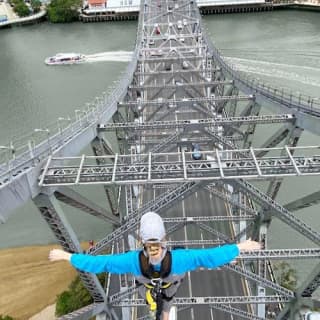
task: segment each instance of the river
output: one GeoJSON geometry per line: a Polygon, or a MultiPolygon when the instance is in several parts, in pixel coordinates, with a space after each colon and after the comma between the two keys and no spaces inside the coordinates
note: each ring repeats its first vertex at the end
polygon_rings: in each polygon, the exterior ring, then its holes
{"type": "MultiPolygon", "coordinates": [[[[135,42],[137,22],[116,22],[112,23],[81,24],[52,24],[46,23],[20,28],[0,30],[0,144],[7,145],[16,138],[24,136],[35,128],[45,128],[59,117],[67,117],[73,114],[75,109],[83,109],[85,105],[110,87],[124,69],[135,42]],[[49,67],[44,64],[44,59],[58,52],[77,52],[88,54],[105,53],[99,61],[78,65],[49,67]]],[[[270,83],[315,96],[319,96],[320,78],[320,25],[319,13],[290,10],[258,13],[214,15],[204,17],[205,24],[216,46],[221,49],[226,59],[240,70],[270,83]]],[[[30,202],[13,214],[6,224],[0,225],[0,248],[55,242],[53,235],[33,204],[30,202]]],[[[66,208],[67,215],[81,240],[98,239],[110,231],[110,227],[98,220],[72,209],[66,208]]],[[[277,198],[280,203],[286,203],[318,189],[319,178],[299,179],[292,178],[286,180],[277,198]]],[[[292,243],[301,247],[315,246],[282,223],[276,220],[271,226],[270,245],[274,247],[292,247],[292,243]]],[[[318,216],[318,205],[296,213],[299,217],[311,225],[315,230],[320,230],[320,220],[318,216]]],[[[103,205],[105,200],[101,189],[93,190],[88,188],[84,191],[91,199],[103,205]]],[[[300,144],[318,144],[318,138],[304,132],[300,144]]],[[[256,146],[263,141],[264,132],[260,131],[255,137],[256,146]]]]}

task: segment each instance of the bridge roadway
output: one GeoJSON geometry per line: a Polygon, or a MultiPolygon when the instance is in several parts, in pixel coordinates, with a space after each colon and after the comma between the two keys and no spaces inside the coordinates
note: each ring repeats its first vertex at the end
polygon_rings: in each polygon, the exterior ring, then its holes
{"type": "MultiPolygon", "coordinates": [[[[222,270],[209,272],[205,271],[187,273],[183,283],[178,293],[177,297],[244,295],[243,289],[244,287],[241,279],[237,274],[222,270]]],[[[192,195],[175,204],[163,213],[164,217],[188,216],[223,215],[227,214],[225,203],[216,199],[206,190],[199,190],[192,195]],[[200,203],[206,203],[206,206],[200,205],[200,203]]],[[[157,100],[155,97],[159,96],[158,90],[161,91],[161,100],[165,101],[171,98],[175,100],[182,100],[185,96],[185,92],[182,86],[176,87],[176,82],[181,80],[177,77],[171,74],[158,74],[156,77],[152,74],[145,77],[142,88],[148,87],[148,90],[143,92],[142,101],[153,101],[157,100]],[[172,88],[176,89],[172,92],[172,88]]],[[[179,108],[179,113],[175,112],[168,113],[166,104],[158,107],[163,111],[164,115],[160,115],[159,109],[156,113],[153,107],[146,103],[142,115],[139,119],[139,126],[148,118],[147,124],[164,116],[167,122],[173,121],[176,123],[201,118],[202,114],[198,112],[189,112],[193,111],[190,107],[185,109],[179,108]]],[[[209,308],[205,306],[198,306],[189,308],[179,312],[179,318],[190,319],[232,319],[232,316],[220,311],[209,308]]],[[[202,231],[198,228],[194,226],[185,226],[169,235],[169,240],[212,239],[220,239],[213,235],[202,231]]],[[[142,186],[143,191],[140,200],[143,203],[157,199],[168,187],[155,189],[142,186]]],[[[146,130],[143,128],[136,141],[140,141],[140,152],[147,152],[151,150],[144,143],[146,130]]],[[[147,73],[150,70],[163,70],[158,65],[158,60],[147,62],[143,59],[144,63],[144,69],[147,73]]],[[[188,74],[183,73],[183,81],[192,85],[196,82],[200,72],[188,74]]],[[[162,20],[157,19],[157,23],[168,25],[174,21],[174,17],[164,15],[162,20]]],[[[181,154],[176,154],[171,156],[167,155],[161,156],[157,159],[163,159],[167,162],[170,158],[174,161],[181,160],[181,154]]],[[[171,70],[181,70],[181,62],[177,63],[175,59],[171,59],[171,70]]],[[[166,127],[167,133],[173,135],[178,131],[178,125],[171,127],[166,127]]],[[[228,223],[220,223],[221,232],[226,233],[230,233],[228,223]]],[[[163,129],[162,127],[153,127],[152,133],[161,137],[163,129]]],[[[185,39],[184,45],[195,46],[191,37],[185,39]]],[[[142,307],[139,311],[138,316],[143,316],[145,312],[142,307]]],[[[205,89],[200,88],[202,95],[206,96],[205,89]]],[[[170,40],[166,45],[174,46],[170,40]]],[[[137,90],[141,90],[141,87],[131,87],[137,90]]],[[[175,146],[176,151],[181,151],[179,147],[175,146]]],[[[213,230],[220,229],[212,225],[213,230]]],[[[148,51],[143,51],[146,56],[148,51]]],[[[194,129],[188,128],[189,132],[194,129]]],[[[184,6],[188,7],[187,2],[184,6]]],[[[192,158],[189,153],[188,157],[192,158]]],[[[150,28],[154,28],[153,24],[150,28]]],[[[167,59],[165,63],[169,63],[167,59]]],[[[139,159],[143,159],[142,155],[139,159]]],[[[206,225],[210,226],[210,222],[206,225]]],[[[242,309],[246,309],[244,305],[242,309]]]]}
{"type": "MultiPolygon", "coordinates": [[[[72,123],[64,128],[52,128],[45,139],[35,146],[31,138],[26,138],[25,144],[9,146],[8,151],[4,150],[11,158],[5,163],[0,164],[0,200],[1,204],[0,211],[0,222],[4,223],[14,209],[22,205],[39,194],[40,190],[37,184],[38,175],[49,155],[60,156],[74,156],[80,153],[82,149],[92,141],[97,135],[96,129],[98,125],[106,123],[111,119],[117,109],[118,105],[132,103],[132,99],[122,100],[131,84],[134,76],[141,76],[141,71],[137,67],[138,54],[142,39],[139,28],[135,51],[132,60],[121,78],[115,90],[108,96],[104,95],[100,97],[91,110],[86,110],[76,118],[71,119],[72,123]]],[[[217,48],[215,48],[204,32],[198,32],[199,39],[203,38],[215,60],[217,65],[209,69],[214,73],[221,71],[232,77],[233,81],[244,93],[262,104],[267,101],[266,107],[272,105],[279,108],[280,113],[294,114],[300,127],[317,135],[320,135],[320,127],[318,121],[320,114],[320,105],[317,99],[301,95],[297,96],[289,92],[283,91],[252,79],[248,79],[226,64],[217,48]]],[[[164,41],[168,38],[165,32],[158,35],[153,34],[148,38],[154,42],[156,37],[164,41]]],[[[194,73],[197,69],[189,63],[188,67],[179,71],[182,75],[187,72],[194,73]]],[[[181,38],[185,40],[189,38],[193,39],[194,35],[181,31],[181,38]]],[[[161,103],[157,100],[142,100],[141,106],[146,103],[153,105],[161,103]]],[[[174,76],[174,70],[160,70],[159,75],[163,73],[174,76]]],[[[217,99],[211,95],[210,97],[198,97],[209,101],[217,99]]],[[[177,104],[191,103],[192,96],[189,103],[182,100],[177,104]]],[[[185,58],[178,57],[182,64],[184,59],[188,59],[187,55],[185,58]]],[[[204,73],[210,71],[207,67],[203,66],[204,73]]],[[[195,22],[199,21],[200,16],[196,16],[195,22]]],[[[146,76],[155,72],[147,71],[146,76]]],[[[176,25],[177,21],[173,21],[171,25],[176,25]]],[[[154,26],[154,20],[149,24],[154,26]]],[[[182,15],[178,19],[184,20],[182,15]]],[[[224,95],[219,95],[218,100],[224,95]]]]}
{"type": "MultiPolygon", "coordinates": [[[[183,283],[178,293],[178,297],[246,295],[240,275],[223,270],[209,272],[201,271],[187,273],[183,283]]],[[[203,83],[200,72],[180,75],[165,74],[151,75],[145,76],[143,86],[149,89],[142,92],[142,101],[158,100],[165,101],[169,99],[182,100],[186,94],[185,87],[175,85],[182,81],[186,84],[203,83]]],[[[212,196],[207,190],[200,190],[183,199],[164,212],[163,217],[190,216],[198,216],[227,215],[226,204],[212,196]]],[[[198,112],[191,112],[192,108],[183,109],[179,107],[179,112],[168,112],[167,106],[163,104],[156,109],[147,103],[137,125],[141,125],[148,120],[147,124],[162,117],[168,122],[172,121],[176,123],[186,121],[190,119],[201,119],[202,113],[198,112]]],[[[179,318],[190,319],[232,319],[232,316],[220,311],[203,306],[187,308],[179,313],[179,318]]],[[[212,239],[225,240],[207,232],[203,232],[199,227],[190,225],[179,229],[170,235],[168,240],[212,239]]],[[[147,186],[141,188],[146,190],[141,195],[140,200],[144,203],[158,198],[167,188],[152,189],[147,186]]],[[[140,152],[150,151],[144,141],[148,133],[145,129],[141,132],[136,132],[140,144],[140,152]]],[[[147,62],[144,58],[144,71],[155,70],[163,70],[158,64],[158,60],[147,62]]],[[[215,223],[211,228],[230,235],[230,225],[226,223],[215,223]]],[[[180,17],[178,12],[175,18],[168,15],[163,15],[163,19],[157,20],[158,24],[164,23],[165,27],[180,17]]],[[[184,45],[177,43],[177,52],[183,51],[184,46],[195,47],[194,38],[190,37],[185,39],[184,45]]],[[[174,161],[181,160],[181,154],[160,156],[156,159],[163,159],[167,162],[170,158],[174,161]]],[[[183,70],[181,64],[175,60],[171,60],[171,70],[183,70]]],[[[206,96],[206,87],[199,86],[200,93],[193,93],[197,98],[206,96]]],[[[167,133],[173,135],[179,130],[177,125],[170,127],[166,127],[167,133]]],[[[152,133],[161,136],[164,127],[152,127],[152,133]]],[[[173,40],[165,44],[170,48],[175,46],[177,41],[173,40]]],[[[187,20],[187,33],[191,31],[191,21],[187,20]]],[[[180,2],[179,6],[189,8],[187,2],[180,2]]],[[[175,151],[181,151],[181,147],[174,146],[175,151]]],[[[193,132],[196,128],[189,128],[185,131],[193,132]]],[[[241,309],[246,310],[246,305],[239,308],[241,309]]],[[[148,55],[148,51],[144,51],[145,55],[148,55]]],[[[140,90],[139,86],[134,90],[140,90]]],[[[200,66],[196,65],[198,71],[200,66]]]]}
{"type": "MultiPolygon", "coordinates": [[[[111,97],[104,97],[93,110],[88,110],[72,125],[34,147],[30,145],[19,154],[10,149],[16,158],[1,166],[0,215],[3,221],[9,216],[11,210],[32,198],[64,249],[75,252],[81,250],[78,239],[65,217],[58,201],[62,201],[112,223],[116,229],[90,249],[90,253],[97,254],[113,247],[115,252],[122,252],[128,248],[126,241],[128,233],[135,235],[140,217],[145,211],[154,210],[165,216],[191,216],[230,215],[237,217],[250,214],[256,217],[254,224],[243,219],[239,222],[208,222],[185,226],[170,234],[170,240],[203,240],[236,241],[249,234],[267,244],[267,227],[274,215],[316,244],[320,245],[320,234],[295,216],[274,200],[281,185],[281,178],[286,174],[318,174],[318,154],[304,156],[296,147],[303,129],[319,134],[319,109],[315,108],[315,100],[291,96],[245,79],[225,64],[218,51],[206,37],[198,10],[192,0],[169,0],[160,2],[148,0],[141,3],[136,49],[125,75],[111,97]],[[113,213],[121,215],[112,219],[106,210],[95,205],[76,192],[63,186],[63,180],[54,185],[55,173],[66,172],[76,159],[67,164],[57,172],[49,166],[57,158],[71,157],[80,153],[81,149],[91,143],[95,154],[90,163],[93,172],[97,168],[135,168],[144,161],[143,154],[147,154],[148,165],[141,166],[144,174],[151,175],[152,155],[158,154],[156,160],[162,161],[162,171],[157,169],[157,175],[163,175],[162,184],[150,176],[150,183],[137,179],[116,181],[115,170],[110,170],[112,187],[104,183],[106,197],[113,213]],[[251,148],[256,125],[266,121],[259,117],[260,108],[266,102],[285,110],[284,116],[273,134],[263,143],[264,149],[251,148]],[[253,170],[255,178],[264,178],[271,165],[275,179],[270,182],[267,195],[243,179],[243,172],[253,170]],[[119,125],[114,127],[119,143],[120,155],[116,155],[104,139],[103,129],[111,118],[119,125]],[[211,179],[187,179],[190,172],[200,170],[202,165],[207,177],[216,166],[216,181],[212,186],[211,179]],[[183,179],[172,185],[164,182],[174,165],[183,179]],[[192,143],[199,143],[203,160],[195,160],[191,158],[192,143]],[[280,143],[288,145],[271,158],[267,159],[267,153],[280,143]],[[242,139],[242,150],[234,144],[238,139],[228,140],[234,134],[242,139]],[[122,206],[118,207],[118,199],[113,199],[116,194],[126,195],[120,198],[122,206]],[[233,170],[228,182],[223,181],[229,169],[233,170]],[[142,125],[151,121],[152,132],[142,125]],[[221,156],[226,148],[230,157],[225,159],[221,156]],[[167,122],[165,128],[155,125],[161,121],[167,122]],[[181,127],[180,121],[190,122],[191,118],[194,122],[181,127]],[[130,154],[128,167],[124,154],[130,154]],[[131,123],[135,123],[137,130],[130,130],[131,123]],[[156,144],[148,144],[151,135],[156,144]],[[49,185],[47,172],[53,177],[49,185]],[[217,158],[207,160],[210,153],[217,158]],[[243,129],[243,122],[248,122],[248,127],[243,129]]],[[[179,294],[189,298],[185,304],[195,309],[180,311],[186,319],[238,319],[242,318],[259,319],[266,318],[265,303],[291,300],[292,305],[302,297],[310,297],[319,285],[320,278],[318,266],[308,275],[308,279],[293,293],[268,280],[265,259],[273,257],[265,251],[262,259],[253,255],[249,259],[257,259],[248,269],[230,266],[222,270],[196,272],[187,277],[179,294]],[[264,288],[271,288],[281,295],[268,297],[264,288]],[[211,301],[218,308],[223,308],[225,312],[210,311],[211,301]],[[198,301],[189,297],[208,297],[198,301]]],[[[80,275],[96,302],[104,303],[106,296],[96,277],[86,274],[80,275]]],[[[82,178],[88,157],[82,156],[79,163],[73,168],[71,184],[83,183],[82,178]]],[[[111,276],[112,285],[107,286],[109,294],[118,293],[120,280],[121,290],[133,283],[128,278],[111,276]]],[[[100,305],[73,313],[63,319],[84,319],[101,311],[100,305]]],[[[306,249],[305,255],[319,257],[319,252],[306,249]]],[[[289,308],[285,305],[282,318],[287,319],[289,308]]],[[[282,252],[282,257],[290,257],[289,252],[282,252]]],[[[315,203],[320,200],[314,195],[311,202],[315,203]]],[[[295,258],[304,252],[295,250],[295,258]]],[[[111,319],[117,319],[116,313],[111,312],[111,319]]],[[[304,201],[295,208],[311,203],[304,201]]],[[[133,298],[133,305],[142,302],[133,298]]],[[[99,178],[101,172],[91,175],[99,178]]],[[[113,305],[106,304],[106,309],[113,305]]]]}
{"type": "MultiPolygon", "coordinates": [[[[177,75],[160,73],[155,76],[157,70],[163,70],[163,61],[159,59],[144,59],[150,54],[150,50],[143,50],[141,60],[143,64],[142,70],[148,73],[147,77],[141,72],[143,79],[139,79],[141,86],[130,86],[130,90],[140,91],[142,101],[159,100],[159,96],[163,101],[171,98],[179,100],[185,97],[185,86],[176,86],[177,81],[182,81],[191,85],[199,79],[203,84],[203,79],[197,73],[189,74],[183,73],[183,80],[177,75]],[[148,74],[153,70],[155,74],[148,74]],[[141,91],[142,88],[149,89],[141,91]]],[[[213,296],[246,295],[241,278],[235,273],[220,270],[211,272],[200,272],[187,274],[178,295],[182,297],[205,296],[213,296]]],[[[172,207],[163,212],[163,217],[192,216],[209,216],[217,214],[222,215],[227,214],[225,203],[216,199],[206,190],[200,190],[176,203],[172,203],[172,207]],[[199,205],[206,202],[207,206],[199,205]]],[[[156,120],[164,116],[167,121],[173,120],[177,122],[190,119],[190,109],[186,110],[179,109],[179,113],[175,112],[167,112],[166,105],[161,105],[156,109],[147,105],[134,121],[139,125],[145,121],[156,120]]],[[[206,306],[200,306],[193,308],[189,308],[179,312],[179,318],[192,319],[232,319],[232,316],[216,310],[212,310],[206,306]]],[[[185,226],[169,235],[169,240],[208,239],[215,239],[216,237],[200,230],[193,226],[185,226]]],[[[168,191],[168,185],[153,189],[154,184],[147,186],[139,185],[139,200],[142,206],[152,200],[156,201],[164,192],[168,191]]],[[[143,129],[135,134],[136,146],[131,147],[133,154],[138,154],[135,162],[139,163],[143,157],[140,153],[151,151],[144,143],[147,132],[143,129]]],[[[163,10],[163,5],[152,12],[147,19],[154,19],[153,14],[157,19],[157,25],[164,25],[165,29],[179,17],[179,13],[174,17],[165,14],[161,15],[157,12],[163,10]]],[[[181,61],[170,59],[170,66],[165,59],[166,67],[172,70],[182,70],[181,61]]],[[[160,157],[164,161],[181,159],[181,153],[160,157]]],[[[230,233],[230,225],[226,223],[220,223],[221,233],[230,233]]],[[[168,135],[175,135],[178,129],[176,125],[166,128],[168,135]]],[[[155,25],[151,24],[146,31],[146,43],[149,35],[155,32],[155,25]]],[[[190,37],[185,39],[184,46],[195,46],[194,38],[190,37]]],[[[188,2],[179,1],[175,4],[184,8],[184,10],[189,8],[188,2]]],[[[206,96],[206,88],[200,86],[199,91],[196,96],[206,96]]],[[[166,41],[165,45],[170,48],[176,45],[177,40],[166,41]]],[[[163,128],[152,128],[153,134],[160,136],[163,128]]],[[[202,114],[198,112],[192,112],[192,119],[200,119],[202,114]]],[[[146,312],[145,308],[138,308],[138,317],[144,316],[146,312]]],[[[186,29],[191,32],[192,23],[184,17],[187,25],[186,29]]],[[[161,40],[155,39],[155,47],[161,47],[161,40]]],[[[178,42],[177,53],[182,45],[178,42]]],[[[178,152],[180,148],[176,146],[172,147],[178,152]]],[[[126,162],[126,160],[119,159],[119,163],[126,162]]],[[[246,310],[246,306],[241,306],[240,309],[246,310]]],[[[172,30],[168,29],[169,34],[175,32],[172,30]]],[[[213,230],[220,229],[212,225],[213,230]]],[[[186,129],[192,132],[194,128],[186,129]]],[[[126,182],[126,188],[131,188],[126,182]]],[[[114,159],[111,163],[116,166],[114,159]]],[[[166,143],[162,148],[167,148],[166,143]]],[[[199,65],[195,66],[199,69],[199,65]]]]}
{"type": "MultiPolygon", "coordinates": [[[[182,285],[176,297],[219,296],[239,296],[246,295],[245,286],[240,276],[233,272],[223,269],[218,269],[209,271],[198,271],[187,273],[182,285]]],[[[164,217],[187,216],[200,216],[223,215],[227,215],[227,208],[224,202],[213,196],[207,191],[203,190],[199,190],[198,192],[176,204],[173,207],[166,211],[164,217]],[[206,204],[200,206],[199,203],[206,204]]],[[[179,313],[179,319],[232,319],[231,315],[221,311],[203,306],[196,306],[191,308],[187,308],[179,313]]],[[[200,229],[194,225],[184,227],[170,235],[168,240],[177,240],[216,239],[225,240],[200,229]]],[[[229,223],[224,222],[220,223],[208,223],[207,225],[220,232],[227,235],[232,239],[232,235],[229,223]]],[[[241,307],[237,306],[243,310],[247,311],[245,304],[241,307]]],[[[148,192],[153,193],[156,198],[157,192],[148,192]]],[[[234,317],[235,320],[239,317],[234,317]]]]}

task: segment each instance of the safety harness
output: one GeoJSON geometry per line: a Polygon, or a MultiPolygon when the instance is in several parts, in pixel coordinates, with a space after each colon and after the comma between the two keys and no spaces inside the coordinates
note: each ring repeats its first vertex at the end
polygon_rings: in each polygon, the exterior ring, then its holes
{"type": "Polygon", "coordinates": [[[164,278],[168,277],[171,272],[172,258],[171,252],[167,250],[165,255],[161,262],[160,270],[158,271],[155,270],[152,264],[149,263],[149,259],[146,256],[142,250],[139,254],[140,269],[143,276],[151,280],[149,283],[145,283],[144,286],[147,288],[146,293],[146,298],[148,305],[149,303],[151,313],[155,313],[156,320],[160,320],[160,316],[162,312],[163,300],[169,301],[174,297],[168,297],[164,294],[162,290],[170,287],[173,284],[170,282],[162,282],[164,278]]]}

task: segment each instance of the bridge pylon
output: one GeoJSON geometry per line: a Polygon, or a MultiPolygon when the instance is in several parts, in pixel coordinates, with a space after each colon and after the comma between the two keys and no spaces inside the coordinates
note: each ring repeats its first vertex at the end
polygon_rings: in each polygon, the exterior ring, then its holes
{"type": "MultiPolygon", "coordinates": [[[[93,110],[88,111],[71,125],[49,138],[50,142],[31,147],[10,161],[10,166],[1,165],[0,199],[4,206],[0,210],[0,217],[4,222],[12,210],[31,198],[63,248],[70,252],[81,252],[80,243],[62,208],[61,202],[109,223],[113,230],[88,250],[89,254],[117,253],[141,249],[137,236],[140,217],[148,211],[156,211],[164,218],[168,235],[168,246],[204,247],[242,241],[250,237],[263,243],[263,250],[256,252],[246,252],[240,255],[236,265],[231,264],[217,270],[202,270],[188,274],[174,302],[178,309],[178,318],[193,319],[287,319],[294,316],[291,307],[298,312],[303,304],[313,301],[313,294],[319,286],[320,272],[318,260],[316,267],[307,271],[308,276],[297,287],[285,288],[274,270],[277,261],[293,259],[319,259],[320,232],[295,214],[297,210],[317,204],[320,200],[320,193],[315,191],[287,204],[280,204],[276,198],[286,180],[320,175],[319,146],[299,146],[304,130],[320,136],[320,106],[315,104],[315,99],[296,97],[245,76],[226,63],[222,55],[206,34],[195,0],[146,0],[141,2],[135,50],[126,71],[115,90],[108,96],[102,96],[93,110]],[[286,248],[270,249],[269,232],[271,224],[279,219],[288,229],[304,241],[298,248],[286,248]],[[97,204],[81,193],[81,186],[102,186],[108,203],[97,204]],[[91,144],[94,155],[80,154],[82,149],[91,144]],[[277,114],[265,113],[270,106],[278,110],[277,114]],[[267,182],[266,189],[255,182],[267,182]],[[304,249],[306,241],[312,244],[304,249]],[[117,141],[110,145],[111,137],[117,141]],[[262,138],[258,130],[264,130],[262,138]]],[[[131,275],[120,276],[109,275],[105,284],[101,285],[95,275],[79,273],[93,300],[91,304],[60,319],[87,319],[96,315],[110,319],[145,319],[147,314],[144,299],[138,298],[136,282],[131,275]]]]}

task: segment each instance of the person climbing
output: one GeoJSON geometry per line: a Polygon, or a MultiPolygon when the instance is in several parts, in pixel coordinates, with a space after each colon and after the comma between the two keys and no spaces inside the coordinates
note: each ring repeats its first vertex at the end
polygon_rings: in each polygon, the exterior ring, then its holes
{"type": "Polygon", "coordinates": [[[103,272],[108,272],[114,274],[124,274],[129,273],[134,275],[139,285],[138,288],[139,292],[146,300],[149,305],[151,312],[156,313],[156,319],[168,320],[170,309],[172,305],[172,300],[176,293],[186,272],[194,270],[198,268],[216,268],[232,261],[238,256],[241,251],[261,250],[261,244],[250,239],[237,244],[228,244],[218,247],[210,248],[188,249],[177,249],[169,250],[166,246],[166,234],[163,220],[156,212],[148,212],[141,217],[140,224],[140,239],[144,248],[139,250],[135,250],[119,254],[102,255],[76,254],[72,254],[59,249],[54,249],[49,252],[49,261],[67,260],[77,269],[83,271],[97,274],[103,272]]]}

